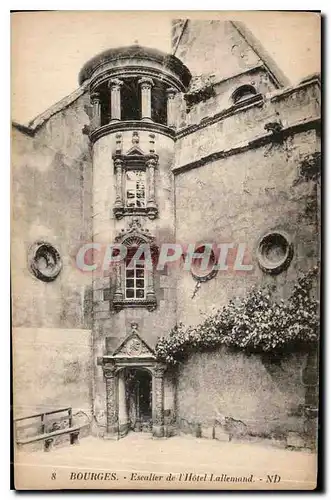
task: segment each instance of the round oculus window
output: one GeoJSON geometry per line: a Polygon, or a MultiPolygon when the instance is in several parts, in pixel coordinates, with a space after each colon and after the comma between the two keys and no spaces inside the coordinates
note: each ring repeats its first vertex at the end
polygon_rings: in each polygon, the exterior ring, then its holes
{"type": "Polygon", "coordinates": [[[263,271],[270,274],[277,274],[287,269],[293,257],[293,246],[288,235],[282,232],[270,232],[262,237],[258,245],[257,255],[259,264],[263,271]]]}

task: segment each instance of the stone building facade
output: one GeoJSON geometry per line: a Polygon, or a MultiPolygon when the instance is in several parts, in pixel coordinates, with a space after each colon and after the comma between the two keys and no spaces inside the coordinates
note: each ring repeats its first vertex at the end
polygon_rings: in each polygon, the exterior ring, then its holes
{"type": "Polygon", "coordinates": [[[79,73],[79,89],[27,125],[13,124],[13,218],[12,241],[14,409],[20,415],[69,405],[86,416],[92,433],[101,437],[124,437],[129,430],[146,431],[160,437],[178,432],[196,432],[197,425],[204,437],[302,435],[305,423],[301,408],[305,406],[306,388],[301,379],[309,355],[294,354],[277,368],[268,366],[260,357],[229,353],[226,349],[193,355],[175,371],[157,360],[154,349],[158,337],[167,335],[177,322],[195,326],[204,316],[236,296],[244,296],[253,285],[273,283],[279,297],[287,298],[299,273],[315,265],[319,255],[319,220],[306,207],[310,204],[318,208],[319,194],[314,181],[296,183],[303,159],[320,151],[319,77],[314,74],[293,87],[245,26],[237,22],[183,20],[173,22],[172,55],[136,45],[108,50],[88,61],[79,73]],[[157,253],[163,244],[194,244],[197,249],[202,242],[246,244],[251,273],[212,272],[201,278],[175,265],[151,271],[142,264],[130,269],[125,260],[113,268],[84,272],[77,267],[77,252],[88,243],[102,261],[109,244],[124,245],[129,252],[147,244],[157,253]]]}

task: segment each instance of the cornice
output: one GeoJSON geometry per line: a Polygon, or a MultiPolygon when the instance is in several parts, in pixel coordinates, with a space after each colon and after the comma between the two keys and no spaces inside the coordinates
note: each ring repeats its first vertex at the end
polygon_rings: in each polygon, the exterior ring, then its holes
{"type": "Polygon", "coordinates": [[[109,49],[95,56],[84,65],[79,74],[79,83],[82,84],[85,80],[89,79],[104,66],[111,64],[114,66],[123,66],[123,61],[131,61],[135,59],[148,62],[156,63],[159,67],[167,68],[181,80],[184,87],[187,87],[191,78],[191,74],[188,68],[175,55],[167,54],[157,49],[136,45],[119,47],[109,49]]]}
{"type": "Polygon", "coordinates": [[[174,140],[176,136],[175,130],[164,125],[154,122],[149,122],[141,120],[124,121],[111,122],[98,128],[92,132],[91,131],[90,138],[91,142],[94,143],[102,137],[109,134],[122,131],[135,130],[142,130],[156,133],[164,135],[174,140]]]}
{"type": "Polygon", "coordinates": [[[190,125],[177,131],[176,136],[176,140],[184,137],[190,134],[214,124],[226,118],[244,110],[249,109],[256,106],[262,106],[264,103],[264,99],[261,94],[257,94],[246,100],[238,103],[214,115],[205,118],[197,124],[190,125]]]}
{"type": "Polygon", "coordinates": [[[315,129],[315,130],[319,130],[321,121],[319,116],[299,121],[280,130],[277,134],[270,132],[259,136],[231,148],[214,152],[197,160],[176,167],[172,169],[173,173],[177,175],[192,169],[198,168],[206,164],[235,155],[240,154],[249,150],[264,146],[269,143],[276,142],[278,143],[284,140],[288,137],[293,134],[315,129]]]}
{"type": "Polygon", "coordinates": [[[281,99],[296,92],[304,89],[308,87],[313,85],[317,85],[320,89],[320,78],[318,74],[315,74],[302,80],[299,84],[295,85],[274,93],[269,97],[270,101],[273,102],[281,99]]]}
{"type": "Polygon", "coordinates": [[[264,96],[262,94],[258,94],[244,101],[238,103],[214,115],[202,119],[199,123],[190,125],[177,131],[176,134],[176,140],[180,139],[225,119],[237,113],[256,107],[262,106],[268,102],[275,102],[287,97],[287,96],[311,86],[316,85],[320,88],[320,78],[319,74],[314,74],[306,78],[296,85],[278,90],[264,96]]]}
{"type": "Polygon", "coordinates": [[[178,77],[165,68],[155,68],[146,66],[130,65],[131,66],[124,67],[108,68],[106,67],[100,72],[95,73],[91,79],[90,84],[91,93],[95,91],[102,85],[112,78],[150,77],[154,79],[159,80],[169,85],[169,87],[175,87],[178,91],[185,92],[186,88],[178,77]]]}

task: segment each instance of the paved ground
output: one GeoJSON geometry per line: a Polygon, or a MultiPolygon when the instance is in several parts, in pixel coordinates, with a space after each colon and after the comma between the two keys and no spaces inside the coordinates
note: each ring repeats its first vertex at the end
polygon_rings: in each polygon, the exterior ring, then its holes
{"type": "Polygon", "coordinates": [[[168,439],[153,439],[150,435],[132,433],[118,441],[108,441],[90,437],[83,438],[78,445],[56,448],[48,453],[40,451],[32,452],[21,451],[16,454],[15,481],[16,489],[98,488],[109,489],[118,489],[122,488],[135,489],[147,488],[152,489],[233,489],[237,488],[250,489],[313,489],[315,485],[316,469],[316,455],[308,452],[279,449],[264,444],[220,442],[215,440],[198,439],[190,436],[179,436],[168,439]]]}

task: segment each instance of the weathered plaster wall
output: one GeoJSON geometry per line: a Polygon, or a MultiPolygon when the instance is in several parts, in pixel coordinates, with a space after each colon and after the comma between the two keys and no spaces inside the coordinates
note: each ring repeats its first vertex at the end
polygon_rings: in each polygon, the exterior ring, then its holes
{"type": "Polygon", "coordinates": [[[175,172],[184,166],[212,154],[219,152],[226,152],[233,148],[243,146],[259,137],[268,134],[265,127],[268,123],[277,122],[281,123],[283,128],[291,127],[303,121],[319,118],[320,114],[320,91],[316,79],[312,80],[290,89],[277,91],[264,95],[261,101],[253,103],[243,103],[241,108],[228,106],[228,113],[224,118],[212,119],[217,112],[222,111],[217,104],[217,97],[197,105],[189,112],[197,118],[203,116],[199,124],[195,123],[186,129],[180,130],[179,137],[175,145],[175,160],[173,168],[175,172]],[[208,122],[207,115],[210,119],[208,122]]]}
{"type": "Polygon", "coordinates": [[[194,430],[199,422],[202,426],[202,435],[211,438],[211,429],[215,421],[219,429],[232,438],[244,438],[250,436],[271,437],[283,440],[289,432],[304,434],[304,418],[302,409],[305,403],[305,388],[302,382],[302,373],[306,364],[306,355],[291,355],[281,360],[279,364],[272,363],[258,355],[247,356],[241,353],[233,353],[224,348],[211,353],[201,353],[193,355],[180,368],[178,374],[177,401],[178,423],[183,431],[194,430]]]}
{"type": "MultiPolygon", "coordinates": [[[[185,118],[186,125],[196,124],[210,116],[223,112],[233,106],[233,102],[232,95],[235,90],[244,85],[252,85],[258,94],[266,95],[275,90],[275,87],[265,69],[258,67],[232,78],[219,82],[214,78],[206,80],[196,78],[196,85],[197,89],[186,97],[187,103],[187,112],[185,118]],[[190,103],[192,98],[201,101],[191,107],[190,103]],[[206,93],[207,89],[211,96],[210,98],[206,93]]],[[[180,122],[179,127],[183,126],[180,122]]]]}
{"type": "Polygon", "coordinates": [[[177,320],[189,325],[201,321],[202,315],[224,305],[231,297],[245,294],[249,288],[256,284],[275,284],[279,296],[283,297],[287,296],[299,271],[305,271],[315,264],[318,255],[317,222],[307,209],[308,203],[316,198],[315,184],[311,181],[295,184],[299,176],[300,163],[306,154],[315,151],[315,132],[311,131],[290,137],[283,145],[267,146],[211,163],[182,174],[176,177],[176,218],[177,222],[176,233],[177,240],[192,243],[204,242],[216,244],[223,243],[246,244],[247,252],[246,264],[253,264],[253,270],[249,272],[236,272],[233,268],[234,257],[228,271],[219,271],[215,278],[202,284],[194,298],[192,296],[196,283],[189,271],[182,271],[178,279],[177,302],[177,320]],[[256,256],[256,250],[259,239],[266,233],[276,229],[286,231],[293,241],[294,249],[293,260],[287,270],[275,276],[269,276],[260,270],[256,256]]]}
{"type": "Polygon", "coordinates": [[[319,97],[316,82],[302,87],[269,95],[267,101],[243,109],[225,119],[187,135],[177,141],[174,167],[176,207],[176,241],[184,243],[223,243],[246,244],[247,252],[245,263],[253,265],[253,272],[233,272],[234,253],[229,252],[229,260],[233,261],[228,271],[219,271],[215,278],[202,284],[193,298],[196,282],[188,271],[181,271],[177,283],[177,320],[189,325],[200,322],[203,315],[225,304],[231,297],[245,294],[252,285],[271,283],[276,285],[276,293],[283,298],[287,296],[299,271],[304,271],[314,265],[319,254],[319,246],[316,236],[318,229],[316,184],[312,181],[306,182],[299,178],[302,160],[319,149],[319,139],[315,129],[296,129],[281,141],[251,144],[251,140],[266,135],[264,124],[280,119],[284,126],[316,119],[319,113],[319,97]],[[293,241],[294,256],[289,268],[277,276],[271,277],[260,270],[256,256],[256,250],[259,239],[266,233],[276,229],[286,231],[293,241]],[[230,153],[222,155],[212,157],[222,150],[230,153]],[[238,145],[246,145],[242,150],[238,145]]]}
{"type": "Polygon", "coordinates": [[[91,239],[91,161],[87,136],[82,134],[82,129],[88,118],[84,110],[85,95],[67,108],[51,117],[36,133],[33,138],[13,129],[12,180],[12,250],[13,326],[35,327],[90,328],[90,320],[86,299],[91,286],[91,276],[86,276],[77,269],[75,262],[76,254],[81,245],[91,239]],[[54,282],[46,283],[37,279],[29,270],[27,260],[29,247],[38,240],[44,240],[54,245],[60,253],[63,263],[62,270],[54,282]]]}
{"type": "Polygon", "coordinates": [[[56,113],[38,129],[32,137],[13,128],[12,167],[12,290],[14,358],[14,398],[16,409],[26,415],[45,409],[55,409],[65,406],[71,406],[88,412],[91,407],[91,371],[89,366],[91,355],[91,278],[77,269],[75,263],[76,254],[81,245],[91,240],[91,161],[87,136],[82,134],[82,127],[89,121],[84,109],[87,100],[84,95],[69,106],[56,113]],[[57,247],[62,260],[62,269],[55,281],[46,283],[38,279],[30,272],[28,264],[28,251],[32,244],[41,239],[57,247]]]}
{"type": "Polygon", "coordinates": [[[91,330],[81,329],[35,328],[14,328],[12,336],[13,340],[13,373],[14,395],[14,410],[16,418],[50,410],[68,407],[73,407],[73,414],[83,410],[91,419],[91,379],[92,375],[91,344],[91,330]]]}
{"type": "MultiPolygon", "coordinates": [[[[318,192],[315,181],[303,179],[300,174],[303,159],[320,150],[319,131],[308,127],[294,128],[282,140],[259,142],[254,140],[266,135],[265,125],[273,121],[281,123],[284,128],[319,118],[319,92],[316,83],[306,83],[300,87],[270,94],[259,103],[245,106],[221,120],[194,129],[177,141],[174,167],[176,208],[176,241],[195,244],[244,243],[247,249],[245,263],[254,265],[249,273],[233,271],[234,254],[229,252],[229,271],[219,271],[214,279],[201,283],[199,290],[190,272],[182,270],[177,280],[177,321],[187,325],[200,323],[206,315],[225,305],[231,297],[244,296],[253,285],[274,284],[275,296],[287,298],[300,271],[305,271],[315,265],[319,257],[318,192]],[[273,230],[284,230],[293,242],[294,255],[289,268],[278,275],[271,276],[262,272],[257,262],[256,251],[259,239],[266,233],[273,230]]],[[[204,437],[223,439],[257,436],[283,440],[287,444],[303,446],[305,442],[300,438],[307,429],[303,409],[308,397],[301,376],[306,364],[306,355],[284,356],[279,365],[271,363],[264,358],[231,353],[224,348],[214,352],[194,354],[179,368],[177,386],[177,413],[179,427],[185,432],[201,433],[204,437]]]]}

